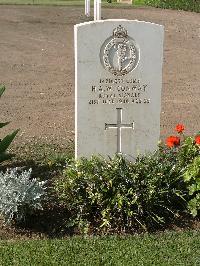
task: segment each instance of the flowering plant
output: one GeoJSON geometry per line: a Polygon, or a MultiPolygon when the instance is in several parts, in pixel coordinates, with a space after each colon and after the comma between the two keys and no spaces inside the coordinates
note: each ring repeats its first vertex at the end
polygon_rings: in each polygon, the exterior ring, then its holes
{"type": "Polygon", "coordinates": [[[63,226],[86,234],[87,233],[126,232],[134,232],[135,229],[144,230],[151,230],[175,220],[181,216],[191,214],[196,217],[200,208],[200,133],[193,137],[185,137],[184,132],[185,128],[183,124],[178,124],[175,128],[177,135],[169,136],[166,141],[166,145],[160,142],[157,151],[144,155],[138,155],[132,163],[122,155],[118,155],[112,158],[105,158],[98,156],[94,156],[89,159],[83,157],[78,159],[68,158],[62,176],[55,179],[53,186],[54,191],[60,205],[65,207],[70,218],[63,226]]]}
{"type": "Polygon", "coordinates": [[[166,140],[166,142],[167,146],[171,148],[172,147],[181,145],[180,144],[180,137],[174,136],[169,136],[166,140]]]}
{"type": "Polygon", "coordinates": [[[181,137],[180,139],[181,134],[182,136],[185,129],[185,126],[182,124],[177,124],[175,128],[175,131],[180,135],[178,136],[172,136],[174,135],[167,137],[166,141],[166,145],[170,148],[176,147],[180,145],[181,137]]]}
{"type": "Polygon", "coordinates": [[[167,137],[166,142],[167,147],[173,150],[177,160],[178,164],[182,170],[182,174],[184,182],[188,192],[186,194],[186,200],[188,204],[188,209],[193,216],[197,216],[198,212],[200,209],[200,132],[194,137],[185,137],[184,134],[185,126],[182,124],[177,124],[175,128],[179,135],[180,136],[171,136],[167,137]]]}
{"type": "Polygon", "coordinates": [[[183,132],[185,128],[183,124],[177,124],[175,128],[175,130],[179,133],[183,133],[183,132]]]}
{"type": "Polygon", "coordinates": [[[195,138],[195,143],[198,145],[200,145],[200,135],[197,135],[195,138]]]}
{"type": "MultiPolygon", "coordinates": [[[[177,147],[181,145],[181,136],[183,140],[183,143],[188,141],[188,138],[191,138],[189,137],[185,138],[184,135],[185,126],[182,124],[177,124],[175,128],[175,130],[179,135],[180,136],[176,136],[172,135],[166,138],[166,145],[170,148],[177,147]]],[[[192,143],[194,146],[194,144],[198,146],[200,145],[200,133],[198,134],[193,138],[192,139],[192,143]]]]}

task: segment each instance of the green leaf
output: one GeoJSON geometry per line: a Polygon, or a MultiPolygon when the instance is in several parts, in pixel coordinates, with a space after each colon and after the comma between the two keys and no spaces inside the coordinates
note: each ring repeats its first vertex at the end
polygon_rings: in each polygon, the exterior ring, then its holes
{"type": "Polygon", "coordinates": [[[188,206],[189,209],[193,217],[196,217],[198,213],[198,211],[200,208],[200,198],[197,194],[195,199],[194,197],[193,199],[189,201],[188,206]]]}
{"type": "Polygon", "coordinates": [[[16,130],[12,133],[6,136],[0,143],[0,153],[4,153],[11,143],[17,134],[19,130],[18,128],[17,130],[16,130]]]}
{"type": "Polygon", "coordinates": [[[0,123],[0,128],[2,128],[10,123],[11,122],[7,122],[3,123],[0,123]]]}
{"type": "Polygon", "coordinates": [[[187,182],[191,180],[192,179],[197,180],[198,182],[198,178],[200,175],[200,156],[199,156],[197,157],[193,160],[193,161],[188,167],[187,171],[185,172],[183,176],[184,180],[185,181],[187,182]]]}
{"type": "Polygon", "coordinates": [[[5,86],[0,85],[0,98],[1,96],[4,92],[6,88],[5,87],[5,86]]]}
{"type": "Polygon", "coordinates": [[[0,163],[6,160],[12,159],[11,158],[15,155],[11,154],[5,153],[0,153],[0,163]]]}

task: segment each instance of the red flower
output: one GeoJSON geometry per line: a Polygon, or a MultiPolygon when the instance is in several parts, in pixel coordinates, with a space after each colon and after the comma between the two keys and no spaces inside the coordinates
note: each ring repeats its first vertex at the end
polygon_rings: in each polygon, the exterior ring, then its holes
{"type": "Polygon", "coordinates": [[[178,133],[182,133],[183,132],[185,128],[183,124],[177,124],[175,129],[178,133]]]}
{"type": "Polygon", "coordinates": [[[171,148],[172,147],[181,145],[180,144],[180,138],[176,136],[169,136],[166,140],[166,142],[167,146],[171,148]]]}
{"type": "Polygon", "coordinates": [[[199,135],[195,137],[195,143],[199,145],[200,145],[200,135],[199,135]]]}

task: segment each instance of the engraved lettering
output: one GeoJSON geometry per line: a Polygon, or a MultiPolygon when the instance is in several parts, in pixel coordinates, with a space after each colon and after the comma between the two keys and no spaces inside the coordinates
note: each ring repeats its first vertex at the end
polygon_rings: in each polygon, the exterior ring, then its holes
{"type": "Polygon", "coordinates": [[[92,91],[96,91],[96,86],[92,86],[92,91]]]}
{"type": "Polygon", "coordinates": [[[91,97],[92,98],[89,102],[90,105],[103,104],[149,104],[152,102],[151,101],[148,95],[147,96],[148,90],[148,84],[142,84],[142,83],[139,79],[133,78],[128,79],[122,78],[113,78],[115,79],[103,77],[105,78],[99,78],[99,84],[96,84],[92,85],[92,93],[93,93],[91,97]]]}
{"type": "Polygon", "coordinates": [[[98,100],[89,100],[89,104],[98,104],[99,103],[98,100]]]}

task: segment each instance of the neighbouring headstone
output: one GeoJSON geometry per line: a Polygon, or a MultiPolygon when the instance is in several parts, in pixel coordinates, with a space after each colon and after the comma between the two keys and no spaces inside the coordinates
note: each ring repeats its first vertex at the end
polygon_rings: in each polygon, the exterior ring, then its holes
{"type": "Polygon", "coordinates": [[[131,4],[132,5],[133,0],[117,0],[117,2],[124,4],[131,4]]]}
{"type": "Polygon", "coordinates": [[[96,21],[97,20],[101,20],[101,0],[94,0],[94,20],[96,21]]]}
{"type": "Polygon", "coordinates": [[[90,17],[90,0],[85,0],[85,15],[88,17],[90,17]]]}
{"type": "Polygon", "coordinates": [[[90,22],[75,25],[75,152],[76,158],[81,156],[88,157],[95,155],[112,156],[117,153],[126,155],[128,159],[132,160],[139,154],[143,154],[156,149],[160,134],[160,118],[162,77],[163,45],[164,30],[162,26],[148,22],[121,20],[104,20],[106,21],[90,22]]]}

